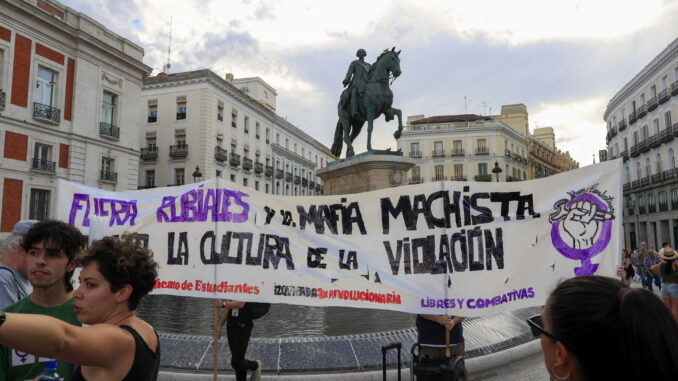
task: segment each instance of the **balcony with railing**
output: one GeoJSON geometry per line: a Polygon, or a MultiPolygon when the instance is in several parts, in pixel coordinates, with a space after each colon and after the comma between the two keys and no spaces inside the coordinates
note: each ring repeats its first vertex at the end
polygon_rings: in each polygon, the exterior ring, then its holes
{"type": "Polygon", "coordinates": [[[409,155],[413,158],[421,158],[422,156],[421,152],[419,151],[411,151],[409,155]]]}
{"type": "Polygon", "coordinates": [[[117,183],[117,173],[109,170],[100,170],[100,181],[112,183],[117,183]]]}
{"type": "Polygon", "coordinates": [[[648,150],[649,147],[647,138],[640,141],[637,146],[638,146],[639,153],[642,153],[648,150]]]}
{"type": "Polygon", "coordinates": [[[451,152],[451,156],[454,157],[462,156],[463,157],[465,155],[464,150],[463,148],[458,148],[456,149],[452,149],[451,152]]]}
{"type": "Polygon", "coordinates": [[[237,167],[241,165],[240,155],[235,153],[231,152],[229,161],[229,165],[233,167],[237,167]]]}
{"type": "Polygon", "coordinates": [[[489,151],[488,147],[482,147],[482,146],[476,148],[475,153],[477,155],[489,155],[489,151]]]}
{"type": "Polygon", "coordinates": [[[667,180],[675,178],[675,174],[676,170],[675,168],[673,169],[666,170],[662,172],[662,180],[667,180]]]}
{"type": "Polygon", "coordinates": [[[414,177],[410,177],[409,182],[409,184],[417,184],[422,183],[422,179],[418,176],[414,177]]]}
{"type": "Polygon", "coordinates": [[[623,192],[627,192],[631,190],[632,188],[631,183],[626,183],[624,184],[623,185],[623,192]]]}
{"type": "Polygon", "coordinates": [[[655,148],[659,146],[660,144],[660,140],[658,134],[656,134],[654,135],[649,137],[648,142],[649,149],[650,148],[655,148]]]}
{"type": "Polygon", "coordinates": [[[309,181],[309,189],[312,190],[315,188],[315,182],[313,181],[309,181]]]}
{"type": "Polygon", "coordinates": [[[492,177],[491,174],[484,174],[482,175],[476,175],[474,176],[474,180],[480,182],[490,182],[492,181],[492,177]]]}
{"type": "Polygon", "coordinates": [[[299,175],[294,175],[293,183],[296,185],[299,185],[301,181],[301,179],[299,175]]]}
{"type": "Polygon", "coordinates": [[[186,112],[177,112],[176,115],[176,120],[185,120],[186,118],[186,112]]]}
{"type": "Polygon", "coordinates": [[[283,179],[284,175],[284,174],[283,170],[279,169],[276,169],[276,179],[283,179]]]}
{"type": "Polygon", "coordinates": [[[641,183],[640,180],[635,180],[631,182],[632,186],[632,189],[636,189],[640,187],[641,186],[640,183],[641,183]]]}
{"type": "Polygon", "coordinates": [[[60,124],[60,110],[57,108],[35,102],[34,105],[33,118],[39,120],[54,124],[60,124]]]}
{"type": "Polygon", "coordinates": [[[435,158],[444,158],[445,156],[445,152],[442,150],[434,150],[432,154],[432,157],[435,158]]]}
{"type": "Polygon", "coordinates": [[[629,216],[633,216],[635,212],[634,209],[636,208],[632,207],[628,207],[627,210],[628,210],[628,214],[629,216]]]}
{"type": "Polygon", "coordinates": [[[648,112],[653,110],[658,107],[657,97],[652,97],[647,103],[647,108],[648,112]]]}
{"type": "Polygon", "coordinates": [[[4,90],[0,89],[0,109],[4,109],[5,107],[5,103],[6,95],[4,90]]]}
{"type": "Polygon", "coordinates": [[[224,162],[227,161],[228,157],[227,150],[221,147],[217,146],[215,146],[215,159],[220,162],[224,162]]]}
{"type": "Polygon", "coordinates": [[[269,165],[266,165],[264,171],[265,177],[271,177],[273,173],[273,167],[269,165]]]}
{"type": "Polygon", "coordinates": [[[628,150],[625,150],[620,153],[620,157],[622,157],[624,161],[628,160],[629,156],[629,154],[628,150]]]}
{"type": "Polygon", "coordinates": [[[185,158],[188,154],[188,145],[186,144],[181,144],[177,145],[171,145],[169,155],[173,158],[185,158]]]}
{"type": "Polygon", "coordinates": [[[640,186],[646,186],[650,184],[650,176],[644,176],[640,181],[640,186]]]}
{"type": "Polygon", "coordinates": [[[615,137],[617,134],[617,127],[615,126],[613,126],[610,131],[610,133],[611,137],[615,137]]]}
{"type": "Polygon", "coordinates": [[[510,150],[505,150],[505,156],[509,158],[513,157],[512,156],[512,154],[510,150]]]}
{"type": "Polygon", "coordinates": [[[668,202],[666,201],[662,202],[661,200],[659,203],[659,212],[668,211],[668,202]]]}
{"type": "Polygon", "coordinates": [[[453,181],[466,181],[466,177],[464,176],[452,176],[450,180],[453,181]]]}
{"type": "Polygon", "coordinates": [[[432,179],[432,181],[447,181],[447,177],[446,177],[442,175],[435,175],[432,179]]]}
{"type": "MultiPolygon", "coordinates": [[[[635,110],[631,112],[628,117],[629,121],[629,125],[633,124],[635,123],[637,119],[637,115],[635,110]]],[[[620,130],[621,132],[621,129],[620,130]]]]}
{"type": "Polygon", "coordinates": [[[678,200],[674,199],[672,199],[671,204],[671,209],[675,210],[678,209],[678,200]]]}
{"type": "Polygon", "coordinates": [[[141,148],[140,153],[140,158],[145,161],[156,160],[157,160],[158,156],[158,150],[157,146],[147,146],[149,147],[145,147],[141,148]]]}
{"type": "Polygon", "coordinates": [[[643,104],[639,106],[637,110],[637,115],[638,119],[639,119],[646,115],[647,111],[646,106],[647,105],[643,104]]]}
{"type": "Polygon", "coordinates": [[[253,168],[253,163],[252,159],[245,157],[243,157],[242,162],[242,166],[243,170],[247,171],[251,171],[253,168]]]}
{"type": "Polygon", "coordinates": [[[117,140],[119,139],[120,132],[120,128],[112,124],[103,122],[100,122],[99,135],[106,138],[117,140]]]}
{"type": "Polygon", "coordinates": [[[644,205],[640,205],[639,204],[638,209],[639,214],[645,214],[646,212],[646,207],[644,205]]]}
{"type": "Polygon", "coordinates": [[[653,203],[648,203],[648,213],[655,213],[656,211],[656,203],[652,202],[653,203]]]}
{"type": "Polygon", "coordinates": [[[293,180],[293,174],[290,172],[286,172],[285,175],[285,181],[288,182],[292,182],[293,180]]]}
{"type": "Polygon", "coordinates": [[[153,116],[154,115],[149,115],[147,118],[147,123],[156,123],[157,121],[157,115],[153,116]]]}
{"type": "Polygon", "coordinates": [[[262,174],[264,171],[264,167],[263,163],[257,162],[255,163],[254,172],[257,174],[262,174]]]}
{"type": "Polygon", "coordinates": [[[519,177],[515,177],[507,175],[506,178],[506,182],[515,182],[520,181],[520,179],[519,177]]]}
{"type": "Polygon", "coordinates": [[[666,102],[670,97],[669,91],[668,89],[664,89],[659,93],[659,97],[658,98],[659,104],[662,104],[666,102]]]}
{"type": "Polygon", "coordinates": [[[672,140],[673,138],[673,131],[671,126],[670,126],[667,128],[663,129],[660,133],[660,139],[662,143],[668,142],[672,140]]]}
{"type": "Polygon", "coordinates": [[[631,146],[630,151],[630,155],[631,157],[635,157],[639,155],[640,151],[639,150],[638,144],[631,146]]]}
{"type": "Polygon", "coordinates": [[[55,162],[41,159],[37,158],[33,158],[32,160],[32,164],[31,169],[37,171],[53,173],[55,173],[55,169],[56,167],[55,162]]]}
{"type": "MultiPolygon", "coordinates": [[[[622,131],[627,127],[626,120],[623,118],[619,121],[618,126],[619,131],[622,131]]],[[[614,134],[616,134],[617,128],[616,126],[613,126],[614,132],[615,130],[614,134]]],[[[614,136],[613,134],[612,136],[614,136]]]]}
{"type": "Polygon", "coordinates": [[[660,182],[662,178],[662,173],[652,174],[651,179],[652,183],[655,184],[660,182]]]}
{"type": "Polygon", "coordinates": [[[678,93],[678,79],[677,79],[672,83],[671,88],[671,95],[677,95],[678,93]]]}
{"type": "Polygon", "coordinates": [[[301,183],[302,187],[308,187],[308,179],[306,178],[302,178],[302,179],[301,183]]]}

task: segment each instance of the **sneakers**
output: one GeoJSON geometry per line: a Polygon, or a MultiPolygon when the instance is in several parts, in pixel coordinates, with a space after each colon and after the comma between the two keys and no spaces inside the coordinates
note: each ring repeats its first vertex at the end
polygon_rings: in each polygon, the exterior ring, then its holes
{"type": "Polygon", "coordinates": [[[256,360],[257,366],[257,367],[254,371],[253,369],[250,377],[250,381],[260,381],[261,378],[262,364],[261,360],[256,360]]]}

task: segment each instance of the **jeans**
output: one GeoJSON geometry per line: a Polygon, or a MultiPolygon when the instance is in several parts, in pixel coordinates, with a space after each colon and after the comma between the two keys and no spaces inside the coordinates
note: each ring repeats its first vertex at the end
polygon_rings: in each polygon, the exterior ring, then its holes
{"type": "Polygon", "coordinates": [[[235,319],[229,318],[227,321],[227,334],[228,344],[232,355],[231,364],[235,371],[236,379],[238,381],[246,381],[247,374],[247,370],[257,370],[258,364],[254,361],[245,359],[245,355],[253,326],[252,322],[247,323],[243,323],[235,319]]]}
{"type": "Polygon", "coordinates": [[[657,286],[660,291],[662,287],[661,282],[661,277],[651,272],[649,272],[645,275],[647,275],[647,284],[649,291],[653,291],[652,283],[653,283],[657,286]]]}
{"type": "Polygon", "coordinates": [[[639,270],[639,276],[640,276],[643,287],[647,286],[647,281],[646,276],[645,269],[643,264],[639,264],[638,268],[639,270]]]}

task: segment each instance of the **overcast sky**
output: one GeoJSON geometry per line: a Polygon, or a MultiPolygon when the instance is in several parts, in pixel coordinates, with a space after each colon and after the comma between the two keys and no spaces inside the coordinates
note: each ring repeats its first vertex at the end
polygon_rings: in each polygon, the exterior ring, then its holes
{"type": "MultiPolygon", "coordinates": [[[[379,1],[209,0],[61,0],[64,4],[97,20],[115,32],[142,46],[145,51],[144,62],[159,73],[166,62],[170,20],[172,24],[171,73],[208,68],[220,75],[230,72],[237,78],[259,76],[278,91],[277,113],[330,147],[337,118],[336,107],[344,75],[358,48],[367,49],[366,60],[371,63],[384,48],[400,49],[402,75],[393,83],[394,107],[402,109],[405,121],[408,115],[498,114],[502,104],[524,103],[528,108],[530,127],[554,127],[557,147],[568,152],[583,165],[591,164],[594,152],[605,147],[604,109],[614,94],[678,36],[678,1],[646,0],[641,1],[613,0],[560,1],[542,0],[379,1]]],[[[397,146],[391,135],[397,126],[395,121],[386,124],[382,117],[374,129],[373,148],[384,148],[397,146]]],[[[366,140],[364,134],[356,143],[356,152],[364,152],[366,140]]]]}

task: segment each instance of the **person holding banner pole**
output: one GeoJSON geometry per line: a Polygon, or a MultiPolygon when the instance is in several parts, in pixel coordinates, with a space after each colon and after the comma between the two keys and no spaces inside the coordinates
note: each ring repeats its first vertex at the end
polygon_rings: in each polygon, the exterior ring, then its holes
{"type": "Polygon", "coordinates": [[[229,348],[231,352],[231,365],[235,371],[236,381],[246,381],[247,371],[252,371],[250,381],[259,381],[261,377],[262,363],[259,359],[254,361],[245,358],[245,356],[252,330],[254,325],[250,310],[245,302],[237,301],[213,299],[213,303],[214,307],[225,308],[221,318],[217,326],[215,335],[217,339],[221,333],[221,328],[226,322],[227,330],[227,337],[229,348]]]}
{"type": "Polygon", "coordinates": [[[462,322],[464,317],[444,315],[417,315],[416,321],[416,325],[418,333],[418,342],[421,347],[421,354],[423,359],[428,360],[432,360],[448,358],[452,355],[456,355],[463,356],[465,351],[462,322]],[[446,353],[447,343],[450,343],[450,353],[446,353]]]}

